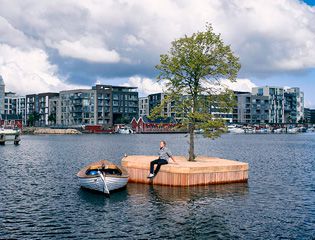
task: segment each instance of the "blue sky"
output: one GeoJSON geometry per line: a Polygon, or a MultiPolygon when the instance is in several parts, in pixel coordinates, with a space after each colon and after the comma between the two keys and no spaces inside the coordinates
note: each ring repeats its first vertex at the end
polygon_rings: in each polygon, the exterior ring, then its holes
{"type": "Polygon", "coordinates": [[[240,58],[242,66],[237,83],[231,85],[234,89],[248,91],[254,86],[272,85],[277,86],[300,87],[305,93],[305,105],[315,107],[315,0],[285,0],[281,1],[251,0],[197,0],[193,1],[177,0],[167,0],[151,1],[149,5],[146,0],[93,0],[77,1],[71,0],[37,1],[0,0],[0,14],[0,73],[3,77],[8,91],[14,91],[20,94],[62,90],[74,88],[86,88],[96,83],[129,85],[138,87],[141,95],[161,91],[161,85],[155,81],[157,73],[154,67],[159,61],[159,55],[167,52],[172,40],[194,32],[204,30],[207,22],[212,24],[215,32],[220,33],[225,43],[230,44],[233,50],[240,58]]]}
{"type": "Polygon", "coordinates": [[[314,6],[315,4],[315,0],[304,0],[305,3],[311,6],[314,6]]]}

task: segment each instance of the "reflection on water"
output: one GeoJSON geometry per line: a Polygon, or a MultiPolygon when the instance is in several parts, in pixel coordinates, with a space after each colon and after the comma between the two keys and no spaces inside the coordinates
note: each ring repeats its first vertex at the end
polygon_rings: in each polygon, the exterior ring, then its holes
{"type": "Polygon", "coordinates": [[[67,238],[84,239],[104,239],[108,238],[129,239],[212,239],[312,239],[315,235],[315,208],[314,204],[315,190],[315,134],[279,135],[226,135],[214,141],[197,137],[196,149],[199,154],[220,157],[248,162],[250,166],[250,177],[248,183],[242,183],[189,187],[173,187],[137,184],[128,184],[126,188],[113,194],[108,198],[102,194],[81,189],[75,174],[90,162],[106,159],[118,164],[124,154],[155,154],[161,137],[166,140],[175,155],[184,155],[187,151],[187,139],[181,134],[175,135],[91,135],[69,136],[24,136],[20,146],[8,145],[0,147],[0,233],[0,239],[63,239],[67,238]]]}
{"type": "Polygon", "coordinates": [[[160,202],[169,203],[185,202],[194,201],[205,198],[222,198],[234,196],[242,196],[246,197],[248,190],[248,183],[239,183],[216,185],[201,186],[181,187],[172,187],[156,185],[152,185],[138,184],[130,183],[127,188],[128,194],[131,195],[136,195],[145,194],[146,197],[160,202]]]}

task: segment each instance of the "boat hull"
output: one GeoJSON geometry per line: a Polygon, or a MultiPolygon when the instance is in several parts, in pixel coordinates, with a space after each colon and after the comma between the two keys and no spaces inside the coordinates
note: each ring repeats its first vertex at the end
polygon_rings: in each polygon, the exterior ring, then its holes
{"type": "MultiPolygon", "coordinates": [[[[79,183],[81,187],[92,190],[103,192],[105,188],[104,183],[100,176],[94,176],[96,177],[86,178],[79,178],[79,183]]],[[[111,191],[116,190],[122,188],[126,186],[128,182],[128,177],[114,177],[106,176],[105,178],[108,190],[111,191]]]]}

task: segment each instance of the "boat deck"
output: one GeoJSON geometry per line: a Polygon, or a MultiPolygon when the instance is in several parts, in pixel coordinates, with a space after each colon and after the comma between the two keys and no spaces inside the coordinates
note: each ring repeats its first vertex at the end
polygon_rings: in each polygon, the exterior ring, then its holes
{"type": "Polygon", "coordinates": [[[216,184],[236,182],[246,182],[248,179],[248,173],[249,167],[248,163],[212,157],[205,157],[201,156],[197,157],[195,162],[189,162],[184,156],[174,156],[177,164],[162,165],[159,173],[151,180],[147,178],[149,172],[150,162],[155,159],[157,159],[157,156],[134,155],[125,157],[122,160],[122,166],[128,170],[129,176],[129,182],[163,185],[174,186],[186,186],[201,185],[216,184]]]}
{"type": "Polygon", "coordinates": [[[15,145],[18,145],[21,139],[20,138],[20,131],[16,130],[8,129],[0,129],[0,145],[5,145],[5,143],[10,141],[14,142],[15,145]]]}

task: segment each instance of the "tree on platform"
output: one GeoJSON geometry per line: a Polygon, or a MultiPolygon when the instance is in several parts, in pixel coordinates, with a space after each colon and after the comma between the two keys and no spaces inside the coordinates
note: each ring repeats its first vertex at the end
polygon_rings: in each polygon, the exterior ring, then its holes
{"type": "Polygon", "coordinates": [[[176,118],[180,119],[181,123],[189,132],[189,160],[193,161],[195,157],[194,139],[196,130],[202,129],[204,136],[212,138],[220,136],[225,130],[225,121],[219,114],[230,112],[235,104],[235,97],[232,91],[227,88],[221,81],[226,79],[232,82],[236,80],[237,75],[240,68],[239,58],[234,55],[229,45],[224,44],[219,34],[215,34],[211,25],[206,25],[206,31],[194,33],[190,36],[186,36],[177,40],[173,41],[169,52],[160,56],[160,64],[155,67],[159,70],[158,81],[165,82],[165,97],[159,106],[153,110],[151,117],[161,115],[162,109],[166,104],[171,102],[175,103],[172,111],[176,112],[176,118]]]}

